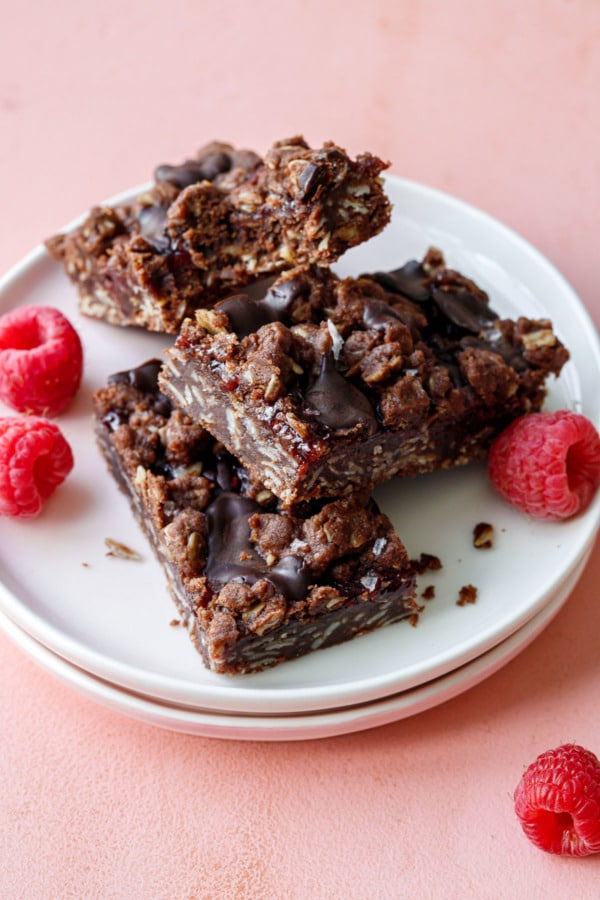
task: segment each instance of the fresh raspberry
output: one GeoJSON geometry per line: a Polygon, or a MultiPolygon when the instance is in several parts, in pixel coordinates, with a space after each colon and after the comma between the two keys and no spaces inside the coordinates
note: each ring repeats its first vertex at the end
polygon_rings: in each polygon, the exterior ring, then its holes
{"type": "Polygon", "coordinates": [[[83,357],[81,342],[75,329],[59,310],[49,307],[27,305],[15,309],[0,317],[0,399],[12,408],[24,413],[48,416],[54,416],[66,409],[79,387],[82,375],[83,357]]]}
{"type": "Polygon", "coordinates": [[[0,418],[0,515],[24,518],[36,516],[41,510],[45,501],[64,480],[73,467],[73,456],[70,446],[57,426],[51,422],[34,416],[25,418],[11,417],[0,418]]]}
{"type": "Polygon", "coordinates": [[[550,853],[574,856],[584,856],[600,852],[600,761],[593,753],[575,744],[567,744],[543,753],[527,768],[516,789],[514,796],[516,814],[526,835],[537,847],[550,853]]]}
{"type": "Polygon", "coordinates": [[[585,416],[565,410],[551,412],[543,412],[526,415],[512,422],[493,442],[488,456],[488,471],[491,482],[501,495],[520,510],[538,518],[552,520],[565,519],[583,511],[591,502],[600,483],[600,438],[595,427],[585,416]]]}

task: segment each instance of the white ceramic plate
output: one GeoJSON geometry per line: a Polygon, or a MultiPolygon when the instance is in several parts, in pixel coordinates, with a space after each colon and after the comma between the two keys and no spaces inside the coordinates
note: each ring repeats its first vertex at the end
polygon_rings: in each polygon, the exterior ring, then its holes
{"type": "MultiPolygon", "coordinates": [[[[77,315],[75,293],[60,268],[39,247],[0,282],[0,312],[26,302],[58,306],[72,319],[82,337],[86,360],[84,383],[73,407],[58,420],[75,453],[75,470],[36,521],[0,520],[0,608],[24,631],[73,664],[112,683],[161,700],[219,712],[291,714],[368,702],[418,686],[466,664],[518,630],[547,604],[589,550],[600,520],[600,495],[585,515],[560,525],[536,522],[515,512],[493,493],[481,466],[391,483],[377,491],[382,508],[391,516],[412,557],[424,551],[436,554],[443,560],[443,571],[422,579],[422,585],[435,584],[436,598],[429,603],[416,629],[405,622],[256,675],[227,678],[205,671],[184,630],[168,625],[175,614],[160,570],[93,443],[90,394],[114,371],[129,368],[161,352],[167,339],[131,329],[119,329],[77,315]],[[481,520],[493,523],[497,538],[492,551],[473,550],[471,542],[472,527],[481,520]],[[120,540],[142,554],[141,563],[106,557],[105,538],[120,540]],[[480,594],[476,604],[458,608],[456,601],[461,585],[475,584],[480,594]]],[[[572,289],[544,257],[517,235],[483,213],[451,197],[392,176],[386,181],[395,210],[392,222],[382,235],[348,254],[337,268],[343,275],[395,267],[434,244],[443,249],[449,263],[476,279],[490,294],[494,308],[503,316],[549,316],[573,355],[559,380],[550,384],[548,406],[581,410],[600,424],[600,350],[594,326],[572,289]]]]}
{"type": "Polygon", "coordinates": [[[112,710],[148,724],[170,730],[204,737],[260,741],[280,741],[303,740],[331,737],[377,727],[417,714],[449,700],[472,687],[491,675],[521,652],[551,621],[566,601],[585,563],[585,558],[579,567],[545,607],[512,635],[472,661],[432,681],[384,699],[346,708],[292,715],[267,716],[232,714],[178,707],[121,689],[72,665],[37,642],[0,612],[0,628],[33,660],[64,683],[90,699],[112,710]]]}

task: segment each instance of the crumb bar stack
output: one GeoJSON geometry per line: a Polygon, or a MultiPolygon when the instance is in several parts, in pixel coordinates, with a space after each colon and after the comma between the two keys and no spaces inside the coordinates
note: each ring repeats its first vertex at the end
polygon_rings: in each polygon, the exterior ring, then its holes
{"type": "Polygon", "coordinates": [[[159,360],[152,360],[134,370],[118,373],[94,397],[97,438],[113,475],[130,500],[134,512],[165,571],[172,595],[206,665],[215,672],[232,674],[254,671],[346,640],[377,627],[399,621],[416,612],[414,569],[388,518],[365,496],[331,500],[290,514],[265,487],[251,479],[243,467],[206,430],[171,404],[158,388],[159,360]]]}
{"type": "Polygon", "coordinates": [[[76,230],[49,240],[48,248],[77,286],[81,311],[116,325],[132,325],[177,336],[165,357],[113,375],[93,398],[98,445],[164,569],[168,586],[206,666],[219,674],[254,672],[417,614],[416,570],[392,525],[370,496],[373,486],[397,476],[410,476],[484,459],[492,438],[514,418],[542,407],[548,379],[559,374],[569,355],[547,320],[500,318],[484,291],[467,276],[449,268],[437,248],[389,272],[340,279],[329,266],[345,251],[382,231],[391,215],[381,176],[385,163],[367,152],[353,161],[333,142],[313,151],[301,137],[276,143],[264,157],[215,142],[179,166],[158,166],[151,187],[131,203],[94,209],[76,230]]]}

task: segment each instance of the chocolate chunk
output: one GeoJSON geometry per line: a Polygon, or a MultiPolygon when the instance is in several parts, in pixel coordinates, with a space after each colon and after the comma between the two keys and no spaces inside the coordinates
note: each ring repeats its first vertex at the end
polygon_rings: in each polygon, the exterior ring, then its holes
{"type": "Polygon", "coordinates": [[[301,559],[292,555],[284,557],[274,566],[269,567],[253,548],[250,539],[249,517],[262,509],[257,502],[238,494],[223,492],[209,505],[206,511],[208,526],[208,543],[209,549],[205,572],[210,582],[219,585],[235,582],[251,585],[261,580],[267,580],[290,601],[299,600],[305,595],[313,577],[301,559]]]}
{"type": "Polygon", "coordinates": [[[143,208],[136,214],[141,236],[158,251],[164,253],[170,248],[170,243],[168,235],[166,231],[168,206],[163,204],[157,204],[143,208]]]}
{"type": "Polygon", "coordinates": [[[367,328],[384,329],[389,323],[390,319],[395,319],[410,327],[411,322],[403,319],[399,311],[384,301],[375,299],[369,301],[365,306],[363,313],[363,322],[367,328]]]}
{"type": "Polygon", "coordinates": [[[418,303],[424,303],[433,300],[437,308],[449,322],[463,330],[476,334],[496,319],[497,315],[490,307],[483,291],[469,289],[470,282],[455,273],[444,272],[440,283],[435,283],[422,263],[412,260],[401,267],[387,273],[379,272],[371,277],[388,292],[400,294],[418,303]]]}
{"type": "Polygon", "coordinates": [[[299,198],[306,202],[316,198],[318,196],[319,190],[326,180],[326,168],[314,162],[309,162],[303,169],[298,178],[299,198]]]}
{"type": "Polygon", "coordinates": [[[462,329],[475,334],[479,334],[483,328],[498,318],[497,314],[491,309],[483,297],[461,287],[455,289],[441,288],[433,286],[431,293],[432,297],[437,307],[450,322],[462,329]]]}
{"type": "Polygon", "coordinates": [[[109,384],[124,384],[129,385],[145,393],[158,393],[158,374],[162,365],[159,360],[152,359],[135,368],[118,372],[109,376],[109,384]]]}
{"type": "Polygon", "coordinates": [[[218,303],[216,308],[228,316],[231,329],[239,339],[257,331],[261,327],[269,322],[284,321],[289,318],[290,309],[295,300],[310,295],[310,286],[300,278],[293,278],[281,281],[273,287],[269,286],[264,295],[257,299],[247,293],[233,295],[218,303]]]}
{"type": "Polygon", "coordinates": [[[262,302],[267,309],[270,310],[274,320],[284,321],[289,315],[291,308],[296,300],[309,297],[311,292],[311,286],[309,281],[300,277],[293,277],[289,278],[284,278],[269,288],[262,302]]]}
{"type": "Polygon", "coordinates": [[[157,167],[154,173],[154,177],[157,182],[166,182],[181,190],[195,183],[203,181],[213,181],[217,176],[231,170],[231,157],[225,153],[220,151],[211,153],[198,160],[188,160],[181,164],[176,166],[164,164],[157,167]]]}
{"type": "Polygon", "coordinates": [[[265,572],[264,577],[268,580],[289,600],[297,603],[305,596],[313,578],[310,570],[299,556],[289,555],[284,557],[275,565],[265,572]]]}
{"type": "Polygon", "coordinates": [[[246,294],[237,294],[229,297],[218,304],[217,308],[227,315],[232,330],[240,340],[252,333],[273,320],[271,312],[262,301],[255,301],[246,294]]]}
{"type": "Polygon", "coordinates": [[[429,277],[427,273],[420,262],[411,259],[403,266],[389,272],[379,272],[371,277],[387,291],[401,294],[416,302],[425,302],[430,298],[429,277]]]}
{"type": "Polygon", "coordinates": [[[170,414],[172,407],[170,400],[159,390],[158,381],[158,375],[162,365],[160,360],[152,359],[141,365],[132,369],[119,372],[111,375],[108,380],[109,384],[120,384],[132,386],[141,392],[155,396],[154,411],[166,417],[170,414]]]}
{"type": "Polygon", "coordinates": [[[212,182],[218,175],[223,174],[229,171],[232,164],[231,157],[225,152],[221,151],[207,154],[201,161],[201,167],[204,179],[212,182]]]}
{"type": "Polygon", "coordinates": [[[373,407],[365,395],[351,384],[337,371],[333,354],[325,354],[322,359],[320,372],[318,378],[305,394],[305,405],[307,413],[318,416],[318,421],[333,431],[351,429],[358,425],[362,426],[371,433],[377,429],[377,419],[373,407]]]}
{"type": "Polygon", "coordinates": [[[222,457],[217,459],[214,468],[208,468],[204,467],[202,473],[205,478],[215,483],[221,491],[229,492],[239,485],[239,478],[234,470],[232,458],[228,457],[222,457]]]}
{"type": "Polygon", "coordinates": [[[250,544],[250,532],[248,517],[260,510],[260,506],[249,498],[224,491],[216,497],[206,510],[208,525],[208,541],[209,549],[205,572],[211,582],[225,584],[234,579],[252,583],[261,576],[252,572],[251,563],[256,565],[258,560],[250,544]]]}

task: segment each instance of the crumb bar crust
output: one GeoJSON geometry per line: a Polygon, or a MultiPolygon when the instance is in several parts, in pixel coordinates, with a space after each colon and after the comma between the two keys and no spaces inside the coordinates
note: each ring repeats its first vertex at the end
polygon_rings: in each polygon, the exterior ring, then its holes
{"type": "Polygon", "coordinates": [[[265,276],[271,276],[299,264],[329,265],[347,249],[379,233],[390,220],[390,204],[384,192],[381,173],[389,165],[368,152],[351,159],[343,149],[330,142],[312,150],[301,136],[275,143],[262,160],[256,153],[216,142],[203,147],[195,157],[176,166],[162,165],[155,170],[153,186],[129,204],[95,207],[81,225],[69,233],[56,235],[45,243],[50,255],[64,265],[66,273],[78,289],[80,312],[120,326],[138,326],[151,331],[176,333],[183,318],[198,308],[209,307],[219,298],[265,276]]]}
{"type": "Polygon", "coordinates": [[[170,590],[207,667],[218,673],[241,673],[259,670],[413,615],[419,608],[415,600],[415,571],[390,522],[366,496],[309,505],[294,515],[282,511],[274,496],[258,482],[252,482],[237,461],[199,425],[173,406],[158,388],[159,361],[151,360],[139,368],[114,375],[93,397],[97,438],[112,474],[130,499],[133,510],[164,569],[170,590]]]}
{"type": "Polygon", "coordinates": [[[412,261],[391,272],[341,279],[324,267],[299,267],[281,276],[258,301],[239,293],[185,321],[160,375],[161,390],[194,419],[198,420],[288,507],[311,498],[344,496],[373,486],[395,475],[409,476],[484,459],[492,438],[515,417],[542,407],[547,377],[558,374],[569,355],[547,320],[501,319],[492,309],[488,296],[471,279],[447,267],[441,252],[432,248],[421,262],[412,261]]]}

